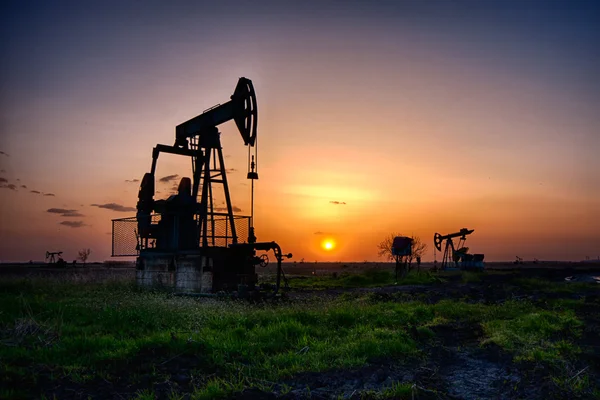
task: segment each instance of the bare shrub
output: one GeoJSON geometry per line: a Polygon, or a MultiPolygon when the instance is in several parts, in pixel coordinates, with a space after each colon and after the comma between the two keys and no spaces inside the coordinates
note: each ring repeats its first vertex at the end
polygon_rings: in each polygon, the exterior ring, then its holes
{"type": "Polygon", "coordinates": [[[91,253],[91,249],[87,248],[83,249],[78,252],[78,259],[82,261],[84,266],[91,253]]]}
{"type": "MultiPolygon", "coordinates": [[[[378,249],[378,256],[387,259],[391,261],[395,260],[392,250],[394,238],[398,236],[405,236],[400,233],[392,233],[379,243],[377,247],[378,249]]],[[[410,236],[413,240],[412,255],[408,256],[406,261],[410,264],[415,258],[420,257],[422,258],[425,253],[427,249],[427,244],[421,241],[420,237],[416,236],[410,236]]]]}

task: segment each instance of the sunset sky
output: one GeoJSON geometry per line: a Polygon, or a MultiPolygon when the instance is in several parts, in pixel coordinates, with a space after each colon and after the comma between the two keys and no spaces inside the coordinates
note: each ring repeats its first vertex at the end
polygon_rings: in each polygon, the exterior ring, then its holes
{"type": "MultiPolygon", "coordinates": [[[[4,2],[0,7],[0,262],[43,260],[47,250],[61,250],[70,262],[81,248],[92,248],[91,261],[102,261],[111,258],[111,219],[135,215],[139,179],[150,169],[152,149],[157,143],[174,144],[175,126],[228,99],[241,75],[253,80],[258,100],[259,179],[256,183],[255,227],[259,241],[276,241],[297,260],[342,261],[378,260],[376,244],[391,232],[420,236],[430,246],[425,261],[433,260],[433,234],[476,229],[466,242],[472,252],[484,253],[488,262],[513,259],[574,260],[600,257],[600,6],[595,1],[443,1],[271,1],[222,1],[203,4],[196,1],[4,2]],[[319,245],[326,237],[335,241],[335,247],[326,251],[319,245]]],[[[250,213],[250,181],[246,180],[246,149],[233,121],[220,127],[227,168],[237,170],[229,174],[233,203],[246,215],[250,213]]],[[[189,160],[175,156],[160,157],[156,179],[170,175],[190,176],[189,160]]],[[[163,199],[176,181],[156,184],[163,199]]]]}

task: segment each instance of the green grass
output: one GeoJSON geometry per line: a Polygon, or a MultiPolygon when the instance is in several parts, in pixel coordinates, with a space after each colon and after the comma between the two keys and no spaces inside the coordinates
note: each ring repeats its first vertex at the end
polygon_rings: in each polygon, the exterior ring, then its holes
{"type": "Polygon", "coordinates": [[[319,289],[338,288],[347,288],[368,287],[394,285],[411,285],[439,283],[443,281],[440,277],[427,271],[420,272],[412,271],[403,278],[396,280],[394,271],[375,269],[371,269],[359,274],[351,274],[347,273],[335,274],[324,276],[296,277],[290,279],[290,286],[297,288],[319,289]]]}
{"type": "Polygon", "coordinates": [[[527,290],[539,290],[547,293],[564,294],[569,294],[583,292],[591,290],[600,291],[600,287],[597,283],[577,282],[571,282],[561,281],[555,282],[537,278],[514,278],[511,283],[527,290]]]}
{"type": "Polygon", "coordinates": [[[227,398],[237,392],[241,392],[245,386],[243,381],[239,381],[235,383],[220,379],[211,379],[203,386],[194,390],[191,396],[191,400],[199,400],[222,399],[227,398]]]}
{"type": "Polygon", "coordinates": [[[148,389],[144,389],[146,390],[142,390],[136,393],[135,400],[155,400],[155,394],[152,390],[148,389]]]}
{"type": "Polygon", "coordinates": [[[380,391],[366,391],[361,394],[361,398],[372,399],[413,399],[416,391],[412,383],[393,382],[391,386],[380,391]]]}
{"type": "Polygon", "coordinates": [[[580,335],[582,324],[571,310],[560,313],[553,311],[541,311],[526,313],[509,320],[492,320],[484,323],[483,327],[488,339],[484,342],[491,342],[517,354],[516,360],[557,362],[566,358],[572,358],[580,352],[579,348],[568,340],[580,335]]]}
{"type": "MultiPolygon", "coordinates": [[[[424,356],[423,345],[435,339],[435,325],[453,323],[481,325],[485,334],[484,343],[494,343],[515,354],[516,359],[554,362],[575,357],[580,351],[572,342],[582,328],[572,308],[580,304],[567,301],[554,303],[550,311],[530,302],[511,301],[495,305],[473,304],[450,300],[437,303],[374,301],[372,296],[347,296],[326,302],[321,298],[300,303],[262,304],[255,305],[233,301],[174,297],[166,293],[141,291],[124,284],[48,284],[36,282],[0,283],[0,363],[0,387],[9,388],[0,393],[10,398],[19,396],[11,392],[19,387],[35,387],[40,366],[52,371],[54,378],[84,383],[115,374],[125,365],[131,380],[142,369],[158,376],[156,366],[178,355],[195,355],[202,360],[199,376],[212,376],[197,386],[192,398],[202,399],[226,397],[247,387],[256,386],[265,381],[274,382],[301,372],[357,367],[377,358],[388,357],[413,363],[424,356]],[[150,361],[140,356],[151,352],[155,355],[150,361]]],[[[409,393],[406,385],[399,383],[383,397],[403,398],[409,393]]],[[[372,272],[361,277],[370,283],[387,282],[390,276],[372,272]]],[[[137,399],[151,398],[152,392],[137,392],[137,399]]],[[[346,283],[355,282],[348,276],[346,283]]]]}
{"type": "Polygon", "coordinates": [[[386,398],[399,399],[408,399],[413,397],[413,385],[409,383],[394,382],[390,388],[384,389],[383,394],[382,392],[382,397],[386,398]]]}
{"type": "Polygon", "coordinates": [[[152,350],[161,355],[162,362],[177,353],[198,354],[208,372],[218,371],[228,378],[241,371],[250,377],[275,379],[304,371],[318,371],[330,368],[345,368],[364,364],[368,358],[385,356],[408,357],[418,354],[417,343],[407,334],[406,327],[411,323],[418,323],[419,309],[405,304],[391,310],[378,306],[339,303],[286,306],[251,306],[245,303],[175,298],[163,293],[139,292],[123,286],[64,286],[59,290],[55,287],[45,292],[42,286],[23,285],[19,290],[10,287],[0,297],[2,308],[0,316],[3,340],[11,342],[11,346],[0,348],[3,365],[11,373],[3,374],[4,384],[36,380],[30,366],[41,364],[51,366],[56,372],[56,377],[68,376],[76,382],[89,381],[91,371],[111,372],[119,361],[133,359],[141,353],[152,350]]]}
{"type": "Polygon", "coordinates": [[[461,278],[462,282],[466,283],[470,283],[481,282],[482,278],[483,277],[485,273],[483,272],[476,272],[462,271],[461,274],[461,278]]]}

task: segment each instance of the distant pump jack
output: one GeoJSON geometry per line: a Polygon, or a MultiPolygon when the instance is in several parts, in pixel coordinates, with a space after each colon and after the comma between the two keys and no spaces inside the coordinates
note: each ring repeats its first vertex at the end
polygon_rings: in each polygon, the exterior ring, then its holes
{"type": "Polygon", "coordinates": [[[444,270],[449,270],[455,268],[482,270],[484,267],[484,254],[468,254],[468,247],[463,246],[467,236],[473,233],[473,229],[462,228],[459,232],[443,235],[435,232],[434,239],[434,248],[441,252],[443,242],[445,241],[445,245],[444,250],[441,269],[444,270]],[[455,247],[452,238],[459,238],[458,246],[455,247]]]}
{"type": "Polygon", "coordinates": [[[47,251],[45,259],[47,263],[62,267],[66,266],[66,263],[62,257],[63,252],[61,251],[55,252],[51,252],[47,251]]]}
{"type": "Polygon", "coordinates": [[[137,256],[137,283],[142,286],[169,286],[180,292],[205,293],[227,292],[239,295],[276,295],[285,276],[280,263],[285,258],[292,258],[291,254],[284,255],[276,242],[257,242],[254,230],[254,180],[258,180],[257,163],[257,104],[253,83],[248,78],[240,78],[230,101],[214,106],[201,114],[177,126],[175,130],[175,142],[173,146],[159,144],[153,149],[151,170],[143,176],[139,190],[136,217],[113,220],[113,256],[137,256]],[[251,180],[250,216],[234,215],[229,188],[218,126],[231,120],[234,121],[248,150],[248,169],[247,178],[251,180]],[[155,175],[158,157],[161,152],[191,157],[192,177],[183,177],[179,184],[177,193],[164,200],[155,200],[155,175]],[[273,252],[278,265],[276,285],[259,287],[255,266],[265,267],[269,262],[267,253],[257,256],[256,251],[273,252]],[[217,189],[221,190],[225,200],[226,212],[216,212],[219,208],[214,195],[217,189]]]}

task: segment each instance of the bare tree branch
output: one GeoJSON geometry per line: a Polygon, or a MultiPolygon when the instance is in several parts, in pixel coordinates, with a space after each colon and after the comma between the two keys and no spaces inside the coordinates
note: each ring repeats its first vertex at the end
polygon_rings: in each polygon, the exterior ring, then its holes
{"type": "Polygon", "coordinates": [[[78,259],[79,259],[85,264],[91,252],[91,249],[87,248],[86,249],[82,249],[82,250],[78,252],[78,259]]]}

